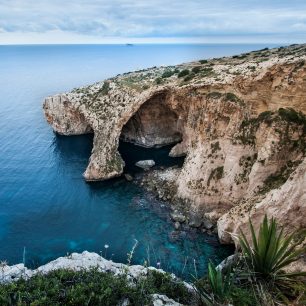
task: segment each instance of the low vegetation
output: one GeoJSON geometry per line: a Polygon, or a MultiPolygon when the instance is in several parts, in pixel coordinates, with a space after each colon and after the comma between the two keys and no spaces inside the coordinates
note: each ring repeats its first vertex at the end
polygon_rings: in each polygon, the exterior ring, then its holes
{"type": "Polygon", "coordinates": [[[306,301],[306,273],[288,273],[283,270],[290,264],[298,260],[305,251],[305,248],[298,248],[305,236],[294,233],[285,237],[282,230],[278,228],[277,223],[275,219],[268,220],[266,215],[256,236],[256,234],[252,223],[250,221],[250,230],[252,243],[250,243],[242,231],[240,235],[239,240],[242,250],[240,257],[230,265],[221,270],[216,268],[210,264],[207,277],[196,282],[196,286],[202,305],[224,305],[231,304],[236,306],[253,305],[305,305],[306,301]]]}
{"type": "Polygon", "coordinates": [[[45,275],[37,275],[27,280],[22,279],[12,283],[0,286],[0,305],[104,305],[108,305],[112,306],[117,305],[128,299],[131,305],[149,305],[151,301],[151,295],[157,293],[166,295],[170,298],[182,303],[189,303],[191,298],[190,294],[182,282],[174,280],[170,275],[151,270],[146,277],[135,280],[132,285],[125,274],[117,276],[110,273],[100,272],[96,269],[86,271],[57,270],[45,275]]]}
{"type": "Polygon", "coordinates": [[[183,69],[185,70],[180,71],[178,75],[179,78],[181,78],[186,76],[191,72],[187,69],[183,69]]]}
{"type": "Polygon", "coordinates": [[[110,89],[110,85],[109,82],[104,82],[104,83],[101,90],[101,94],[103,95],[107,95],[110,89]]]}
{"type": "MultiPolygon", "coordinates": [[[[306,305],[306,273],[288,273],[283,270],[290,264],[298,260],[306,248],[298,248],[305,236],[305,232],[301,234],[295,233],[285,237],[282,230],[278,228],[276,220],[265,217],[256,236],[252,222],[250,222],[251,243],[246,237],[245,233],[241,232],[239,238],[241,253],[235,255],[237,260],[232,260],[230,264],[225,264],[222,268],[216,267],[210,262],[208,266],[208,273],[206,277],[194,281],[195,292],[191,292],[186,287],[183,282],[166,273],[162,273],[155,270],[149,270],[148,274],[135,279],[129,278],[126,272],[120,275],[99,271],[95,268],[89,270],[75,271],[64,269],[53,271],[46,275],[39,274],[27,280],[23,279],[7,284],[0,285],[0,305],[123,305],[124,301],[129,301],[130,305],[150,305],[152,301],[152,294],[163,294],[185,305],[232,305],[236,306],[287,305],[306,305]]],[[[132,250],[128,258],[132,256],[132,250]]]]}

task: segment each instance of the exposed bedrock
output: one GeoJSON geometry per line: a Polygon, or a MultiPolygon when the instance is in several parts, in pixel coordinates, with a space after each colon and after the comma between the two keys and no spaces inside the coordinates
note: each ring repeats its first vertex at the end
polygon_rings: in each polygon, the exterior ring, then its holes
{"type": "Polygon", "coordinates": [[[84,176],[86,180],[102,180],[121,175],[123,171],[124,162],[117,150],[120,138],[145,147],[156,147],[172,143],[175,144],[170,153],[171,157],[186,155],[185,162],[175,181],[176,198],[181,200],[192,214],[196,213],[207,220],[215,222],[219,219],[219,234],[222,241],[229,242],[233,240],[227,232],[236,232],[240,225],[244,224],[255,208],[259,220],[266,212],[283,220],[285,215],[276,208],[286,206],[291,222],[283,222],[287,229],[306,227],[297,215],[302,213],[305,219],[305,197],[306,183],[300,169],[304,167],[306,135],[306,45],[299,45],[285,48],[257,51],[238,57],[216,59],[201,63],[196,62],[170,67],[153,68],[123,75],[86,87],[76,89],[69,93],[47,98],[44,104],[45,116],[56,132],[67,135],[95,132],[92,154],[84,176]],[[284,198],[284,193],[279,190],[290,190],[294,195],[295,205],[285,204],[291,197],[284,198]],[[189,72],[188,77],[182,78],[178,74],[187,68],[189,72]]]}

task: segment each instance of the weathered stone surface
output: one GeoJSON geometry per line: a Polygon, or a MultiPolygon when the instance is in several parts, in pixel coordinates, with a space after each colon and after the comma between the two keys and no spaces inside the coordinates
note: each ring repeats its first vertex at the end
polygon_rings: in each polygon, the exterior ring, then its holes
{"type": "Polygon", "coordinates": [[[177,231],[180,227],[180,222],[176,221],[174,225],[174,226],[177,231]]]}
{"type": "Polygon", "coordinates": [[[191,213],[189,217],[189,226],[196,228],[201,227],[202,223],[203,223],[203,219],[199,214],[195,213],[191,213]]]}
{"type": "Polygon", "coordinates": [[[22,277],[26,279],[34,275],[39,273],[46,274],[52,271],[59,269],[71,269],[76,271],[84,269],[89,269],[95,267],[102,272],[110,272],[116,275],[122,274],[127,272],[128,277],[137,278],[141,276],[147,274],[148,269],[156,269],[152,267],[146,268],[140,265],[127,266],[123,264],[115,263],[102,257],[96,253],[84,251],[83,253],[72,253],[71,255],[64,257],[60,257],[34,270],[28,269],[22,264],[12,265],[14,266],[2,265],[0,268],[0,282],[9,282],[18,279],[22,277]]]}
{"type": "Polygon", "coordinates": [[[145,170],[147,170],[153,167],[154,165],[155,167],[155,163],[154,160],[142,160],[135,163],[136,166],[145,170]]]}
{"type": "Polygon", "coordinates": [[[186,216],[185,216],[182,214],[176,211],[172,212],[170,215],[172,220],[176,222],[182,223],[186,221],[186,216]]]}
{"type": "Polygon", "coordinates": [[[249,217],[256,228],[258,228],[265,214],[270,218],[273,217],[277,219],[280,224],[284,227],[285,233],[292,232],[297,230],[306,228],[306,160],[304,160],[291,175],[287,181],[279,188],[271,190],[267,195],[254,203],[252,198],[245,202],[233,208],[227,213],[222,216],[218,221],[218,231],[221,241],[227,243],[232,241],[232,235],[236,236],[241,228],[250,239],[249,222],[249,217]]]}
{"type": "MultiPolygon", "coordinates": [[[[210,60],[204,64],[194,62],[172,67],[153,68],[126,74],[87,87],[76,89],[69,93],[47,98],[44,104],[45,116],[55,131],[67,135],[94,131],[94,140],[92,154],[87,168],[84,174],[86,180],[102,180],[121,175],[123,171],[124,162],[117,150],[120,138],[148,147],[159,146],[180,141],[171,149],[170,156],[186,156],[183,167],[169,185],[164,181],[165,186],[171,186],[171,192],[167,193],[164,189],[160,194],[160,198],[179,199],[186,207],[186,211],[195,211],[215,224],[220,217],[236,207],[240,207],[247,203],[248,209],[270,200],[270,190],[280,187],[287,181],[290,174],[305,157],[305,122],[301,119],[296,120],[298,115],[281,114],[280,108],[293,108],[306,114],[306,45],[296,45],[290,47],[252,52],[240,57],[232,57],[210,60]],[[191,70],[198,66],[200,71],[184,79],[178,77],[178,72],[184,69],[191,70]],[[271,177],[280,177],[280,185],[271,184],[271,177]],[[171,77],[163,77],[163,73],[170,70],[174,72],[171,77]]],[[[290,223],[286,222],[282,214],[275,211],[274,215],[280,218],[287,229],[304,227],[298,216],[290,219],[290,223]]],[[[231,241],[220,228],[231,228],[229,221],[224,221],[226,216],[219,222],[221,239],[225,242],[231,241]]],[[[294,175],[290,185],[297,185],[296,194],[302,194],[304,189],[299,182],[293,182],[298,178],[294,175]]],[[[246,216],[237,212],[235,216],[237,224],[243,224],[246,216]]],[[[279,204],[284,195],[275,191],[273,198],[279,204]]],[[[292,208],[292,215],[302,214],[298,209],[292,208]]],[[[267,208],[268,204],[262,204],[262,212],[267,208]]]]}
{"type": "Polygon", "coordinates": [[[152,302],[153,306],[183,306],[183,304],[178,303],[164,295],[157,294],[153,294],[152,297],[152,302]]]}

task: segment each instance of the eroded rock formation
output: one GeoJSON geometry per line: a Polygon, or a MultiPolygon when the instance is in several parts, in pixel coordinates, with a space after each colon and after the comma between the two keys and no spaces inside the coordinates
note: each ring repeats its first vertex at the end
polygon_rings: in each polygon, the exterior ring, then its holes
{"type": "Polygon", "coordinates": [[[284,48],[256,51],[238,56],[189,63],[172,67],[153,68],[126,74],[86,87],[76,89],[69,93],[47,98],[44,104],[45,116],[56,132],[66,135],[94,132],[94,144],[89,164],[84,174],[86,180],[102,180],[121,175],[123,171],[124,162],[117,150],[120,138],[146,147],[159,146],[172,143],[177,143],[170,152],[171,157],[186,155],[185,163],[175,178],[175,197],[181,201],[189,214],[197,214],[201,217],[219,224],[219,235],[222,241],[231,242],[231,236],[226,232],[236,232],[240,225],[244,227],[249,216],[260,219],[265,212],[280,219],[287,229],[305,227],[305,193],[306,185],[305,174],[306,108],[306,45],[295,45],[284,48]]]}

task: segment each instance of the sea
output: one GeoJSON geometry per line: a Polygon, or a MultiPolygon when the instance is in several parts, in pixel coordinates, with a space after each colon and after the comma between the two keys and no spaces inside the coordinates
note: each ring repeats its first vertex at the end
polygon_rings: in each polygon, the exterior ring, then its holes
{"type": "MultiPolygon", "coordinates": [[[[28,267],[34,268],[60,256],[65,256],[73,252],[94,251],[109,259],[126,264],[129,251],[136,245],[132,258],[132,264],[146,264],[164,269],[186,279],[205,275],[209,259],[217,264],[234,251],[233,247],[220,245],[216,236],[187,230],[175,232],[169,218],[168,203],[159,201],[135,184],[119,178],[104,182],[86,183],[81,175],[86,168],[92,147],[92,135],[66,137],[55,134],[45,120],[42,109],[43,100],[46,96],[68,91],[76,87],[90,84],[126,72],[161,65],[174,65],[184,62],[232,55],[273,46],[268,44],[190,44],[148,45],[22,45],[0,46],[0,260],[9,264],[24,263],[28,267]]],[[[157,162],[157,166],[172,166],[183,162],[178,159],[168,158],[169,147],[157,149],[145,149],[129,144],[120,144],[120,150],[131,172],[137,171],[133,165],[138,160],[152,158],[157,162]]]]}

